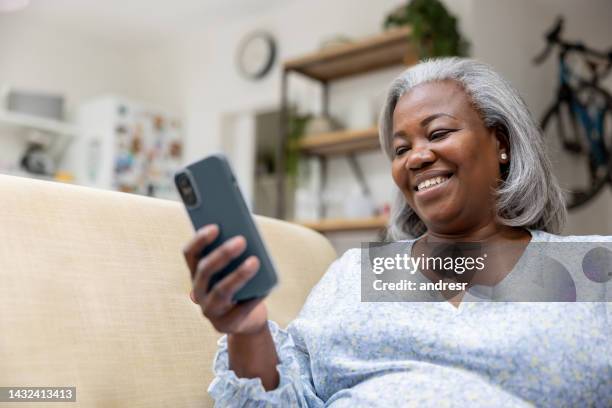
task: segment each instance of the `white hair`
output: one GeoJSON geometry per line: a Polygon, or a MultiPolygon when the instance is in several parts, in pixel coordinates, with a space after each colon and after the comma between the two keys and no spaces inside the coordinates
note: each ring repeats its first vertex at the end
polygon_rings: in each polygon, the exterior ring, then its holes
{"type": "MultiPolygon", "coordinates": [[[[453,80],[462,86],[483,120],[486,127],[499,129],[508,139],[511,160],[504,174],[504,180],[497,191],[497,221],[504,225],[538,229],[558,234],[565,224],[567,213],[562,191],[552,171],[551,164],[545,152],[542,133],[532,117],[526,105],[512,85],[486,64],[470,59],[453,57],[427,60],[407,69],[391,83],[380,117],[379,128],[380,145],[391,161],[394,157],[392,142],[394,110],[400,97],[416,86],[427,82],[453,80]]],[[[398,191],[387,231],[387,239],[394,240],[420,236],[426,231],[426,226],[406,201],[402,193],[398,191]]]]}

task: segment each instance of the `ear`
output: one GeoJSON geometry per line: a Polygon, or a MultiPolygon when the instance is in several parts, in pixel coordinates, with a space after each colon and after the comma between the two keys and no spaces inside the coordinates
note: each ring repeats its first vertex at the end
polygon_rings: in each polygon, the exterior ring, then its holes
{"type": "Polygon", "coordinates": [[[496,139],[497,153],[500,164],[508,164],[510,160],[510,156],[509,141],[507,130],[502,126],[500,125],[493,128],[494,136],[496,139]]]}

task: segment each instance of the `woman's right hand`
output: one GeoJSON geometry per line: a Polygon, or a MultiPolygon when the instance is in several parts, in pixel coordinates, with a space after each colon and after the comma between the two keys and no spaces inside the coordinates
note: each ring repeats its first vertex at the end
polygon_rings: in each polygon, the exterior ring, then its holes
{"type": "Polygon", "coordinates": [[[204,248],[209,245],[218,237],[219,229],[216,224],[209,224],[199,229],[192,240],[186,246],[183,252],[193,280],[193,288],[190,295],[192,301],[200,306],[204,315],[212,324],[218,332],[230,334],[247,335],[259,333],[267,327],[267,310],[262,298],[251,300],[244,303],[237,304],[232,301],[233,295],[241,288],[257,273],[260,263],[256,256],[251,256],[220,281],[207,294],[207,290],[211,276],[224,268],[244,251],[246,247],[246,239],[242,236],[237,236],[227,240],[206,256],[200,259],[199,256],[204,248]]]}

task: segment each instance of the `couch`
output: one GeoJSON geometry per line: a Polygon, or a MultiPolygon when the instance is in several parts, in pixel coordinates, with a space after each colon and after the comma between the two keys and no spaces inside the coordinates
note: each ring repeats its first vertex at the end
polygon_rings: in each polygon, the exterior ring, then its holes
{"type": "MultiPolygon", "coordinates": [[[[0,176],[0,386],[75,386],[77,402],[64,404],[70,407],[207,407],[213,404],[206,390],[212,379],[212,363],[219,335],[188,297],[191,283],[181,250],[194,232],[181,203],[128,194],[10,176],[0,176]]],[[[278,268],[280,285],[267,300],[270,317],[284,326],[297,314],[310,290],[337,255],[324,237],[304,227],[264,217],[255,217],[278,268]]],[[[64,403],[34,403],[34,407],[57,407],[64,403]]]]}

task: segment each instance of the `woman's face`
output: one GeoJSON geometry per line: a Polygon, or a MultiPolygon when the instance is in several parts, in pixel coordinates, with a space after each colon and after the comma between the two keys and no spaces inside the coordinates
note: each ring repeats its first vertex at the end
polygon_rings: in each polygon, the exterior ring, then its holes
{"type": "Polygon", "coordinates": [[[395,154],[392,163],[392,174],[395,182],[411,207],[430,230],[445,234],[468,232],[495,219],[495,197],[493,193],[500,181],[500,164],[508,162],[500,157],[502,152],[509,154],[506,143],[494,130],[486,128],[478,112],[474,109],[468,96],[460,85],[453,81],[441,81],[421,84],[402,96],[397,103],[393,116],[393,150],[395,154]]]}

